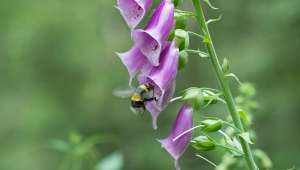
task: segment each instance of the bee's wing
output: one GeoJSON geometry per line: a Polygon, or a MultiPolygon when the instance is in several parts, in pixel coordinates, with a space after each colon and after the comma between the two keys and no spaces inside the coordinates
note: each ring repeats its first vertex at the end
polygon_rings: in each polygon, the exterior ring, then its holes
{"type": "Polygon", "coordinates": [[[135,90],[134,88],[129,88],[131,87],[124,89],[117,88],[113,90],[113,95],[117,97],[123,98],[127,98],[131,97],[131,96],[135,90]]]}

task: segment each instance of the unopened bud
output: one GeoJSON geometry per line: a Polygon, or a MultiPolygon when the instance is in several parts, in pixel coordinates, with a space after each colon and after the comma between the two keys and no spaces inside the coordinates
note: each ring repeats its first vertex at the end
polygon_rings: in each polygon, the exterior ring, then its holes
{"type": "MultiPolygon", "coordinates": [[[[175,29],[185,29],[187,25],[187,20],[188,18],[185,14],[178,12],[175,11],[174,15],[175,23],[175,29]]],[[[178,0],[180,1],[182,0],[178,0]]]]}
{"type": "Polygon", "coordinates": [[[209,138],[206,136],[199,136],[195,138],[191,141],[193,147],[198,150],[201,151],[207,151],[215,149],[216,145],[213,140],[209,138]]]}
{"type": "Polygon", "coordinates": [[[184,51],[180,51],[179,56],[179,62],[178,69],[180,70],[184,69],[188,62],[188,53],[187,52],[183,50],[184,51]]]}
{"type": "Polygon", "coordinates": [[[189,36],[187,32],[185,30],[181,29],[176,29],[175,32],[175,39],[176,43],[179,48],[180,51],[184,49],[188,48],[189,44],[189,36]]]}
{"type": "Polygon", "coordinates": [[[207,132],[215,132],[222,128],[223,122],[222,124],[222,120],[218,119],[206,119],[208,120],[201,121],[201,124],[205,125],[204,126],[202,130],[206,131],[207,132]]]}
{"type": "Polygon", "coordinates": [[[217,96],[206,94],[208,93],[203,93],[203,96],[205,104],[216,104],[218,101],[216,97],[217,96]]]}
{"type": "Polygon", "coordinates": [[[203,97],[202,90],[198,88],[194,87],[196,88],[190,88],[187,90],[185,92],[183,96],[183,100],[188,102],[191,106],[192,105],[195,110],[200,110],[202,105],[203,105],[204,102],[203,97]]]}

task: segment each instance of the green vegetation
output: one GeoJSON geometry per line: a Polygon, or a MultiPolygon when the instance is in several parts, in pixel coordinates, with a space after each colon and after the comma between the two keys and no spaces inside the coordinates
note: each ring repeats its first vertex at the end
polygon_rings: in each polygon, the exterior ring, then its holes
{"type": "MultiPolygon", "coordinates": [[[[158,124],[160,131],[156,132],[152,130],[150,117],[148,113],[141,117],[134,116],[129,109],[129,102],[112,96],[113,89],[126,86],[128,78],[127,72],[114,52],[131,47],[129,33],[118,11],[114,8],[115,2],[110,0],[72,1],[50,1],[22,0],[8,1],[4,0],[0,6],[0,150],[0,170],[48,170],[59,169],[67,154],[53,148],[53,140],[59,139],[61,145],[56,146],[62,149],[67,146],[62,141],[71,142],[73,132],[77,131],[83,142],[95,136],[107,135],[113,138],[108,143],[97,143],[82,154],[93,151],[95,166],[91,166],[84,160],[81,166],[85,170],[102,167],[101,162],[106,161],[106,166],[110,166],[109,161],[116,161],[115,170],[122,166],[127,170],[168,170],[173,168],[173,162],[166,152],[160,148],[155,137],[165,137],[180,105],[173,104],[161,115],[158,124]]],[[[247,101],[246,109],[254,109],[253,117],[242,121],[252,121],[257,135],[256,147],[264,150],[272,158],[274,169],[299,168],[300,138],[298,130],[300,118],[300,91],[298,87],[300,82],[299,56],[300,36],[300,0],[246,1],[234,1],[214,0],[214,5],[219,7],[223,16],[221,22],[213,23],[210,27],[218,53],[229,59],[232,72],[236,73],[242,81],[248,80],[255,85],[257,93],[253,100],[255,90],[248,86],[235,91],[234,94],[241,93],[245,95],[235,100],[242,106],[247,101]]],[[[186,69],[178,73],[177,90],[185,90],[185,85],[217,87],[217,82],[208,60],[204,60],[199,57],[190,57],[186,69]]],[[[211,165],[201,159],[195,158],[191,147],[180,162],[183,170],[213,169],[211,165]]],[[[219,164],[221,160],[216,151],[201,154],[219,164]]],[[[208,113],[223,113],[223,109],[217,105],[209,108],[208,113]]],[[[209,10],[209,16],[217,18],[219,13],[209,10]]],[[[197,44],[197,37],[190,36],[192,44],[197,44]]],[[[264,153],[257,151],[253,154],[259,157],[264,157],[264,153]]],[[[193,8],[185,5],[186,10],[193,8]]],[[[195,22],[193,30],[197,30],[195,22]]],[[[265,159],[264,164],[270,164],[265,159]]]]}

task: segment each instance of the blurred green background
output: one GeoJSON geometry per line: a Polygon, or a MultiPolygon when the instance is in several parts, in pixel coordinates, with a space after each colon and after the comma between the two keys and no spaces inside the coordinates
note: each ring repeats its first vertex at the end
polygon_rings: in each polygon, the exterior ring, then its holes
{"type": "MultiPolygon", "coordinates": [[[[128,50],[132,46],[129,30],[114,6],[116,1],[106,0],[41,0],[1,0],[0,5],[0,170],[51,170],[59,168],[64,158],[64,154],[48,147],[50,141],[54,139],[68,140],[70,133],[77,132],[85,138],[97,134],[114,135],[111,143],[97,145],[95,149],[97,161],[117,150],[124,156],[124,170],[173,170],[173,161],[155,139],[165,137],[179,107],[178,103],[170,105],[159,118],[159,131],[154,131],[151,127],[151,120],[149,114],[139,117],[133,115],[128,108],[130,102],[112,96],[113,88],[126,86],[128,78],[126,70],[114,53],[128,50]]],[[[247,1],[235,0],[231,1],[213,0],[212,2],[222,10],[210,11],[208,16],[215,17],[220,13],[224,14],[222,21],[210,26],[219,56],[228,57],[231,63],[231,68],[240,78],[254,83],[257,89],[257,98],[259,106],[254,123],[258,138],[256,146],[266,151],[274,162],[274,170],[300,166],[300,137],[299,133],[300,125],[300,87],[300,59],[299,55],[300,43],[300,0],[257,0],[247,1]]],[[[182,90],[190,86],[208,86],[217,87],[216,79],[208,61],[191,56],[188,68],[177,75],[177,91],[182,90]]],[[[189,149],[181,160],[182,170],[213,169],[206,162],[193,156],[193,150],[189,149]]],[[[213,152],[206,156],[217,163],[221,158],[213,152]]],[[[185,1],[184,9],[191,9],[191,1],[185,1]]],[[[190,29],[199,31],[194,22],[190,22],[190,29]]],[[[224,108],[213,109],[225,112],[224,108]]]]}

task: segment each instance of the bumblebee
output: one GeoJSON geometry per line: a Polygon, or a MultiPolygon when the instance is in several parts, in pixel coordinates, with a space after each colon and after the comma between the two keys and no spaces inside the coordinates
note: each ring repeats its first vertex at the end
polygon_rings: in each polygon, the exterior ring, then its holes
{"type": "Polygon", "coordinates": [[[154,86],[148,83],[147,83],[139,85],[136,89],[133,88],[125,90],[114,90],[113,94],[118,97],[125,98],[129,97],[131,101],[131,110],[136,114],[140,114],[144,112],[145,110],[145,103],[148,102],[153,101],[153,100],[157,101],[157,100],[154,95],[154,86]]]}
{"type": "Polygon", "coordinates": [[[141,84],[143,85],[138,86],[134,92],[131,97],[131,107],[135,109],[142,109],[144,112],[145,108],[145,102],[147,102],[152,101],[157,99],[154,96],[154,88],[151,84],[147,83],[145,84],[141,84]]]}

